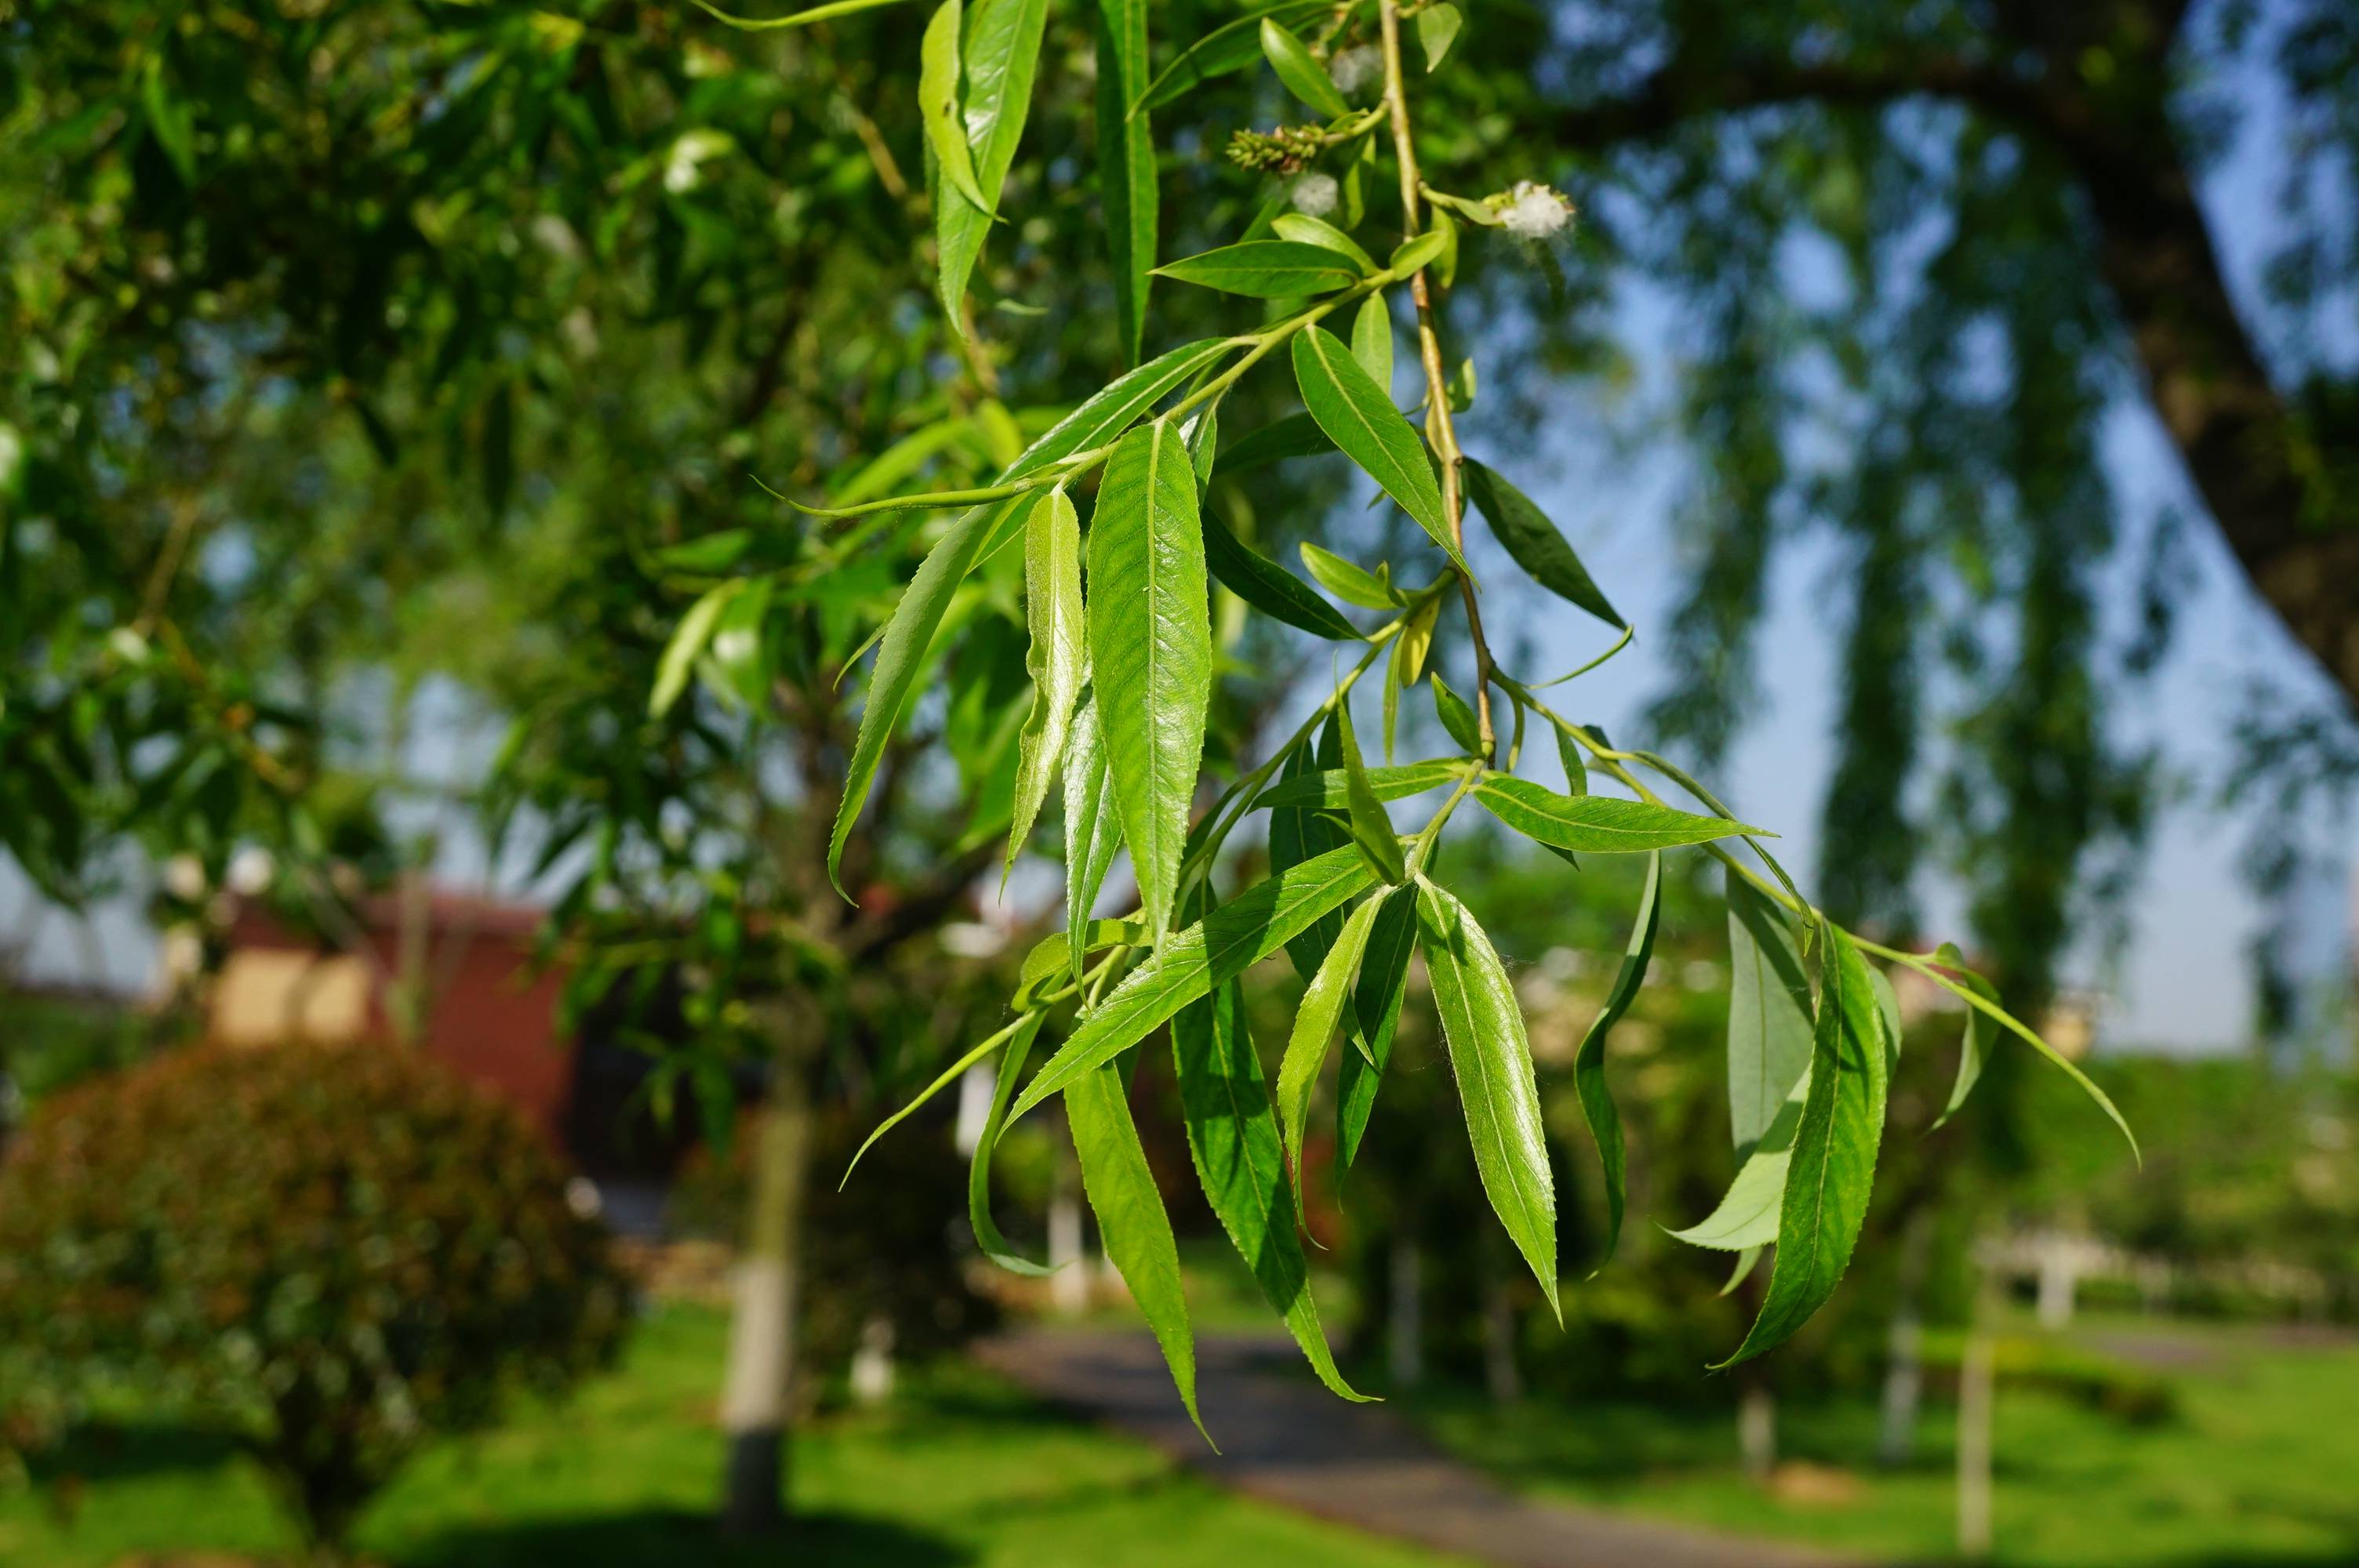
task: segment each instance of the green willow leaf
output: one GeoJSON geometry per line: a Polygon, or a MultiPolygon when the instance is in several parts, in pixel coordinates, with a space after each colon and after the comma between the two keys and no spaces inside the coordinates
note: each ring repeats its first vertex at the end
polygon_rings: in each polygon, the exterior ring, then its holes
{"type": "Polygon", "coordinates": [[[1077,712],[1069,741],[1070,756],[1065,770],[1064,803],[1067,863],[1068,954],[1071,971],[1077,979],[1082,972],[1093,924],[1089,918],[1120,846],[1119,815],[1114,800],[1109,767],[1102,740],[1094,696],[1085,698],[1077,712]]]}
{"type": "Polygon", "coordinates": [[[1362,274],[1351,262],[1324,247],[1287,240],[1256,240],[1223,247],[1157,267],[1154,275],[1243,297],[1259,298],[1295,298],[1333,292],[1359,283],[1362,274]]]}
{"type": "Polygon", "coordinates": [[[972,154],[977,192],[985,199],[979,205],[951,182],[935,193],[940,296],[952,333],[964,336],[963,298],[995,213],[995,207],[1028,115],[1047,11],[1047,0],[980,0],[966,21],[962,56],[965,87],[962,117],[972,154]]]}
{"type": "Polygon", "coordinates": [[[1064,1090],[1067,1114],[1082,1171],[1084,1192],[1097,1218],[1105,1252],[1120,1272],[1158,1341],[1191,1421],[1209,1444],[1197,1409],[1193,1346],[1175,1238],[1129,1109],[1124,1076],[1110,1063],[1079,1077],[1064,1090]]]}
{"type": "Polygon", "coordinates": [[[1318,919],[1373,886],[1375,880],[1356,850],[1348,847],[1328,852],[1252,886],[1198,922],[1173,934],[1090,1013],[1024,1091],[1012,1114],[1019,1117],[1082,1075],[1102,1065],[1140,1040],[1187,1004],[1274,953],[1318,919]]]}
{"type": "MultiPolygon", "coordinates": [[[[1268,842],[1271,871],[1274,876],[1327,851],[1348,845],[1348,836],[1330,819],[1309,808],[1279,807],[1269,812],[1268,842]]],[[[1321,917],[1286,945],[1292,966],[1306,983],[1313,978],[1341,931],[1342,916],[1332,913],[1321,917]]],[[[1315,754],[1308,741],[1290,749],[1281,762],[1280,782],[1313,773],[1326,757],[1315,754]]],[[[1332,753],[1340,773],[1341,740],[1331,718],[1319,738],[1319,753],[1332,753]]]]}
{"type": "Polygon", "coordinates": [[[1696,844],[1733,835],[1757,834],[1765,831],[1723,818],[1700,816],[1649,803],[1592,795],[1566,796],[1532,782],[1493,773],[1476,784],[1473,796],[1507,827],[1537,841],[1577,852],[1633,852],[1696,844]]]}
{"type": "Polygon", "coordinates": [[[1310,1098],[1337,1025],[1344,1013],[1373,923],[1383,903],[1371,898],[1353,909],[1301,999],[1280,1065],[1277,1084],[1278,1110],[1285,1144],[1296,1171],[1298,1206],[1304,1167],[1304,1138],[1310,1098]]]}
{"type": "Polygon", "coordinates": [[[1186,419],[1182,426],[1182,433],[1200,492],[1211,482],[1219,440],[1218,416],[1221,399],[1217,396],[1186,419]]]}
{"type": "Polygon", "coordinates": [[[1307,540],[1298,546],[1299,557],[1315,581],[1337,597],[1362,608],[1383,610],[1397,609],[1401,600],[1384,576],[1369,572],[1350,561],[1307,540]]]}
{"type": "Polygon", "coordinates": [[[1585,796],[1588,792],[1586,765],[1579,744],[1559,728],[1555,732],[1561,762],[1567,776],[1567,794],[1573,797],[1585,796]]]}
{"type": "Polygon", "coordinates": [[[1756,1357],[1788,1338],[1832,1295],[1852,1256],[1866,1210],[1885,1117],[1891,1048],[1865,962],[1848,933],[1831,928],[1824,959],[1809,1091],[1798,1123],[1780,1207],[1776,1255],[1764,1303],[1745,1338],[1723,1367],[1756,1357]]]}
{"type": "Polygon", "coordinates": [[[1732,973],[1727,1039],[1727,1073],[1732,1132],[1740,1165],[1750,1156],[1810,1061],[1812,1046],[1810,989],[1793,922],[1781,907],[1733,868],[1725,875],[1732,973]]]}
{"type": "Polygon", "coordinates": [[[1711,1214],[1692,1227],[1669,1232],[1675,1238],[1700,1248],[1747,1252],[1775,1243],[1794,1138],[1809,1092],[1810,1074],[1807,1065],[1743,1159],[1729,1188],[1711,1214]]]}
{"type": "Polygon", "coordinates": [[[878,1124],[857,1149],[839,1183],[839,1190],[848,1184],[854,1170],[866,1152],[893,1128],[901,1123],[1007,1041],[1030,1026],[1037,1028],[1038,1015],[1033,1014],[1015,1020],[954,1061],[914,1098],[878,1124]]]}
{"type": "Polygon", "coordinates": [[[829,845],[827,867],[832,884],[848,899],[840,876],[841,857],[853,827],[865,801],[886,744],[930,652],[932,642],[955,592],[1000,524],[1021,507],[1023,498],[1014,498],[962,513],[928,554],[887,621],[881,639],[829,845]]]}
{"type": "MultiPolygon", "coordinates": [[[[1387,261],[1387,269],[1397,276],[1404,276],[1420,270],[1442,257],[1451,245],[1454,230],[1441,225],[1446,222],[1446,214],[1435,212],[1436,227],[1405,240],[1396,247],[1387,261]]],[[[1461,371],[1472,366],[1470,361],[1461,371]]]]}
{"type": "Polygon", "coordinates": [[[1339,1152],[1347,1167],[1354,1159],[1388,1061],[1405,995],[1409,961],[1416,941],[1418,890],[1411,884],[1382,896],[1382,906],[1372,927],[1353,997],[1355,1051],[1345,1053],[1341,1061],[1338,1086],[1339,1152]]]}
{"type": "Polygon", "coordinates": [[[1391,313],[1382,291],[1369,295],[1354,316],[1351,341],[1352,355],[1376,385],[1389,392],[1394,374],[1394,338],[1391,313]]]}
{"type": "Polygon", "coordinates": [[[1330,120],[1349,114],[1350,107],[1325,70],[1298,37],[1272,18],[1262,18],[1258,35],[1261,49],[1283,85],[1299,100],[1330,120]]]}
{"type": "Polygon", "coordinates": [[[1661,856],[1658,850],[1649,855],[1647,873],[1625,955],[1604,1001],[1580,1044],[1574,1062],[1575,1088],[1603,1165],[1608,1221],[1603,1261],[1611,1260],[1616,1248],[1625,1206],[1625,1149],[1618,1115],[1605,1079],[1604,1052],[1607,1034],[1625,1013],[1643,984],[1657,933],[1660,910],[1661,856]]]}
{"type": "MultiPolygon", "coordinates": [[[[1342,766],[1286,777],[1256,798],[1253,807],[1277,810],[1288,807],[1334,811],[1349,809],[1349,780],[1342,766]]],[[[1469,767],[1466,758],[1438,759],[1365,770],[1367,779],[1379,802],[1406,798],[1457,781],[1469,767]]]]}
{"type": "Polygon", "coordinates": [[[1059,766],[1082,682],[1085,658],[1079,523],[1073,505],[1060,487],[1038,502],[1026,525],[1025,565],[1028,643],[1026,665],[1034,687],[1033,704],[1019,737],[1019,757],[1013,819],[1001,885],[1028,838],[1059,766]]]}
{"type": "Polygon", "coordinates": [[[1430,881],[1418,882],[1420,944],[1472,1141],[1476,1166],[1488,1199],[1560,1321],[1556,1276],[1556,1228],[1553,1184],[1528,1040],[1511,982],[1487,937],[1458,900],[1430,881]]]}
{"type": "Polygon", "coordinates": [[[1148,0],[1097,0],[1098,63],[1094,110],[1097,172],[1115,291],[1116,327],[1125,362],[1136,362],[1141,351],[1158,243],[1158,205],[1156,160],[1150,121],[1145,113],[1131,115],[1127,107],[1145,92],[1148,76],[1148,0]]]}
{"type": "Polygon", "coordinates": [[[1430,682],[1438,718],[1445,731],[1470,756],[1480,757],[1483,753],[1478,718],[1470,705],[1444,682],[1437,670],[1430,682]]]}
{"type": "Polygon", "coordinates": [[[979,1248],[993,1263],[1020,1275],[1042,1277],[1053,1271],[1046,1266],[1030,1261],[1016,1252],[995,1223],[990,1207],[989,1168],[1009,1103],[1045,1014],[1034,1013],[1009,1042],[997,1069],[993,1098],[971,1160],[968,1182],[969,1221],[979,1248]]]}
{"type": "MultiPolygon", "coordinates": [[[[870,791],[880,761],[924,665],[952,595],[974,565],[1001,543],[1003,532],[1024,516],[1022,496],[962,514],[930,551],[876,638],[879,649],[830,839],[827,865],[832,883],[842,893],[839,872],[842,852],[870,791]]],[[[1202,340],[1169,351],[1103,388],[1033,442],[1000,477],[1004,482],[1027,479],[1112,438],[1174,388],[1232,350],[1226,340],[1202,340]]]]}
{"type": "Polygon", "coordinates": [[[1125,435],[1108,460],[1089,539],[1089,633],[1101,730],[1124,831],[1140,883],[1143,914],[1158,938],[1171,919],[1180,860],[1202,752],[1212,686],[1212,648],[1204,547],[1194,476],[1177,430],[1160,418],[1125,435]]]}
{"type": "Polygon", "coordinates": [[[985,196],[979,189],[960,105],[962,0],[941,0],[921,37],[919,88],[920,113],[929,146],[939,161],[942,176],[974,207],[987,212],[995,211],[995,198],[985,196]]]}
{"type": "Polygon", "coordinates": [[[779,17],[762,18],[749,17],[723,11],[704,0],[691,0],[698,7],[726,25],[743,31],[767,31],[788,29],[899,3],[899,0],[837,0],[779,17]]]}
{"type": "Polygon", "coordinates": [[[1473,579],[1449,532],[1438,483],[1419,437],[1391,401],[1388,390],[1377,384],[1334,335],[1314,325],[1296,333],[1292,351],[1293,369],[1306,409],[1335,444],[1416,520],[1469,581],[1473,579]]]}
{"type": "Polygon", "coordinates": [[[1406,879],[1404,855],[1392,823],[1372,784],[1361,756],[1347,705],[1340,697],[1332,712],[1341,736],[1347,817],[1352,839],[1387,883],[1397,885],[1406,879]]]}
{"type": "Polygon", "coordinates": [[[705,684],[727,704],[738,709],[759,708],[770,692],[772,667],[765,654],[764,630],[773,598],[773,581],[767,578],[747,580],[743,591],[730,600],[712,629],[704,672],[705,684]]]}
{"type": "Polygon", "coordinates": [[[1332,441],[1306,413],[1284,416],[1246,435],[1219,454],[1214,470],[1217,476],[1233,477],[1285,459],[1322,454],[1335,450],[1332,441]]]}
{"type": "Polygon", "coordinates": [[[1209,32],[1187,49],[1154,80],[1132,107],[1133,114],[1159,107],[1173,101],[1208,80],[1241,70],[1261,57],[1258,22],[1266,16],[1288,24],[1315,17],[1332,8],[1328,0],[1282,0],[1277,4],[1258,6],[1209,32]]]}
{"type": "Polygon", "coordinates": [[[1463,464],[1466,492],[1512,559],[1538,583],[1619,630],[1627,624],[1602,593],[1568,541],[1540,509],[1519,491],[1485,466],[1469,458],[1463,464]]]}
{"type": "Polygon", "coordinates": [[[1444,1],[1426,6],[1417,14],[1416,26],[1427,73],[1433,72],[1447,56],[1462,27],[1462,18],[1458,7],[1444,1]]]}
{"type": "Polygon", "coordinates": [[[1051,981],[1071,979],[1074,939],[1078,935],[1083,956],[1117,946],[1145,946],[1147,934],[1142,922],[1129,919],[1095,919],[1083,922],[1078,932],[1058,932],[1040,939],[1027,954],[1020,968],[1018,986],[1011,998],[1010,1006],[1019,1011],[1027,1009],[1038,992],[1051,981]]]}
{"type": "Polygon", "coordinates": [[[1324,599],[1290,572],[1238,541],[1212,511],[1202,514],[1207,565],[1212,577],[1250,605],[1282,622],[1332,640],[1358,642],[1362,634],[1324,599]]]}
{"type": "Polygon", "coordinates": [[[1099,448],[1129,427],[1161,398],[1232,351],[1234,342],[1222,339],[1202,339],[1172,350],[1120,377],[1090,397],[1032,444],[1002,478],[1010,481],[1024,479],[1084,451],[1099,448]]]}
{"type": "Polygon", "coordinates": [[[1323,1384],[1342,1398],[1363,1400],[1337,1369],[1321,1326],[1295,1223],[1296,1207],[1268,1089],[1245,1024],[1242,987],[1233,979],[1180,1011],[1170,1023],[1175,1068],[1191,1158],[1206,1199],[1272,1308],[1278,1313],[1323,1384]]]}
{"type": "Polygon", "coordinates": [[[1298,211],[1279,215],[1273,220],[1272,228],[1280,239],[1311,245],[1331,251],[1349,261],[1363,275],[1375,272],[1377,267],[1373,258],[1345,232],[1321,219],[1298,211]]]}
{"type": "Polygon", "coordinates": [[[657,675],[649,693],[648,717],[662,718],[685,690],[697,660],[702,655],[723,611],[745,585],[734,579],[712,589],[695,600],[679,622],[658,661],[657,675]]]}
{"type": "MultiPolygon", "coordinates": [[[[1965,1010],[1958,1070],[1949,1099],[1929,1130],[1940,1127],[1962,1107],[1981,1075],[1990,1026],[1982,1011],[1970,1007],[1965,1010]]],[[[1956,972],[1967,986],[1994,1004],[1999,1000],[1995,990],[1984,978],[1965,967],[1962,954],[1953,945],[1945,943],[1936,953],[1934,961],[1956,972]]]]}

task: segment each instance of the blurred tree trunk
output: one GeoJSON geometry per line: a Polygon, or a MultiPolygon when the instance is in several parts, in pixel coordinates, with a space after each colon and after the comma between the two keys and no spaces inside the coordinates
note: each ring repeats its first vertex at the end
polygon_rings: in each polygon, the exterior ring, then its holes
{"type": "Polygon", "coordinates": [[[1387,1337],[1388,1368],[1392,1386],[1398,1390],[1414,1387],[1422,1380],[1421,1306],[1421,1252],[1414,1238],[1397,1233],[1391,1247],[1388,1292],[1389,1329],[1387,1337]]]}
{"type": "Polygon", "coordinates": [[[1967,1561],[1981,1561],[1990,1556],[1993,1541],[1993,1463],[1995,1383],[1995,1335],[1997,1304],[1996,1271],[1980,1258],[1983,1249],[1977,1248],[1978,1276],[1972,1320],[1961,1361],[1956,1443],[1957,1553],[1967,1561]]]}
{"type": "Polygon", "coordinates": [[[1921,1205],[1911,1213],[1902,1232],[1896,1304],[1888,1339],[1888,1363],[1883,1390],[1878,1458],[1886,1467],[1899,1467],[1910,1458],[1922,1390],[1922,1297],[1932,1244],[1932,1212],[1921,1205]]]}
{"type": "Polygon", "coordinates": [[[800,1275],[805,1251],[806,1195],[815,1138],[811,1077],[817,1058],[816,1018],[807,1004],[778,997],[760,1004],[759,1016],[772,1040],[773,1062],[767,1097],[756,1122],[745,1235],[734,1281],[733,1323],[722,1400],[722,1422],[727,1438],[723,1525],[732,1534],[752,1534],[776,1529],[787,1517],[787,1448],[796,1364],[800,1275]]]}

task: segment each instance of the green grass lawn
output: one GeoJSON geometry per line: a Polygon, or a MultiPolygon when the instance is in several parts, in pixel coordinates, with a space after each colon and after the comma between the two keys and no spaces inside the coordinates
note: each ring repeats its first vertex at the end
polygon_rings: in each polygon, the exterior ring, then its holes
{"type": "MultiPolygon", "coordinates": [[[[2171,1330],[2173,1342],[2201,1352],[2169,1371],[2178,1413],[2157,1423],[2131,1424],[2050,1393],[2002,1387],[1995,1429],[1997,1559],[2017,1568],[2301,1568],[2359,1563],[2359,1347],[2274,1347],[2256,1331],[2171,1330]]],[[[1725,1415],[1683,1416],[1627,1403],[1567,1404],[1534,1400],[1503,1411],[1473,1396],[1440,1394],[1419,1399],[1417,1410],[1444,1444],[1532,1493],[1744,1533],[1811,1542],[1891,1563],[1941,1562],[1953,1545],[1953,1405],[1930,1405],[1921,1424],[1915,1464],[1895,1474],[1873,1468],[1876,1416],[1866,1403],[1785,1408],[1779,1423],[1782,1456],[1844,1472],[1780,1494],[1749,1486],[1737,1474],[1734,1425],[1725,1415]]]]}
{"type": "MultiPolygon", "coordinates": [[[[366,1558],[404,1568],[619,1568],[646,1564],[775,1568],[781,1563],[915,1568],[958,1564],[1300,1565],[1438,1568],[1445,1560],[1226,1495],[1138,1445],[1046,1411],[985,1374],[953,1366],[919,1377],[893,1408],[828,1417],[794,1449],[794,1494],[807,1518],[789,1540],[727,1544],[703,1523],[716,1493],[723,1445],[710,1411],[725,1333],[719,1313],[669,1305],[640,1327],[622,1368],[557,1409],[527,1409],[502,1429],[431,1451],[404,1472],[367,1517],[357,1545],[366,1558]]],[[[216,1444],[183,1432],[137,1428],[79,1442],[34,1490],[0,1494],[0,1563],[15,1568],[104,1568],[146,1553],[285,1554],[291,1544],[255,1473],[216,1444]]]]}

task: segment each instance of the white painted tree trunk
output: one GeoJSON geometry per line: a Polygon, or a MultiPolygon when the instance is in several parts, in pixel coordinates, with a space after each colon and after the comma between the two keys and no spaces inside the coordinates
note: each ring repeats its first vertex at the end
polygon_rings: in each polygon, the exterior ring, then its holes
{"type": "Polygon", "coordinates": [[[814,1130],[807,1065],[817,1042],[797,1037],[808,1029],[780,1003],[769,1092],[755,1130],[745,1238],[733,1281],[733,1319],[720,1414],[727,1443],[723,1524],[732,1533],[756,1533],[775,1529],[786,1517],[787,1437],[793,1398],[806,1194],[814,1130]]]}
{"type": "Polygon", "coordinates": [[[1993,1465],[1995,1385],[1995,1272],[1984,1263],[1961,1365],[1956,1444],[1957,1468],[1957,1551],[1961,1558],[1970,1561],[1986,1560],[1992,1552],[1994,1534],[1993,1465]]]}
{"type": "Polygon", "coordinates": [[[1060,1140],[1048,1218],[1048,1262],[1053,1272],[1050,1278],[1050,1300],[1056,1311],[1070,1315],[1082,1314],[1089,1304],[1091,1285],[1090,1271],[1084,1260],[1082,1204],[1077,1159],[1068,1140],[1060,1140]]]}
{"type": "Polygon", "coordinates": [[[1519,1401],[1523,1392],[1517,1355],[1516,1318],[1506,1283],[1495,1274],[1486,1279],[1484,1289],[1484,1336],[1485,1382],[1493,1401],[1503,1404],[1519,1401]]]}
{"type": "Polygon", "coordinates": [[[1903,1233],[1896,1309],[1888,1332],[1888,1362],[1882,1392],[1878,1459],[1886,1467],[1905,1466],[1911,1455],[1923,1385],[1921,1299],[1931,1244],[1932,1228],[1930,1212],[1921,1208],[1911,1217],[1903,1233]]]}
{"type": "Polygon", "coordinates": [[[1740,1393],[1736,1419],[1741,1464],[1745,1478],[1757,1485],[1767,1485],[1776,1467],[1777,1455],[1776,1396],[1767,1384],[1756,1379],[1746,1383],[1740,1393]]]}

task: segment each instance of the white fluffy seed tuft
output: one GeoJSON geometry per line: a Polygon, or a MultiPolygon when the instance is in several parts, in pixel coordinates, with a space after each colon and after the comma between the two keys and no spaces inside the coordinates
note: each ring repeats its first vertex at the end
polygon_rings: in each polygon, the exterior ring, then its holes
{"type": "Polygon", "coordinates": [[[1549,187],[1530,181],[1520,181],[1510,191],[1511,200],[1500,211],[1500,224],[1516,237],[1529,241],[1548,240],[1564,230],[1573,219],[1573,207],[1570,200],[1549,187]]]}
{"type": "Polygon", "coordinates": [[[1297,210],[1310,216],[1322,218],[1333,212],[1339,202],[1340,191],[1337,180],[1326,173],[1311,172],[1303,175],[1293,183],[1290,194],[1292,203],[1297,210]]]}
{"type": "Polygon", "coordinates": [[[1330,59],[1329,76],[1339,91],[1348,95],[1356,92],[1382,76],[1383,59],[1380,49],[1365,45],[1338,51],[1330,59]]]}

